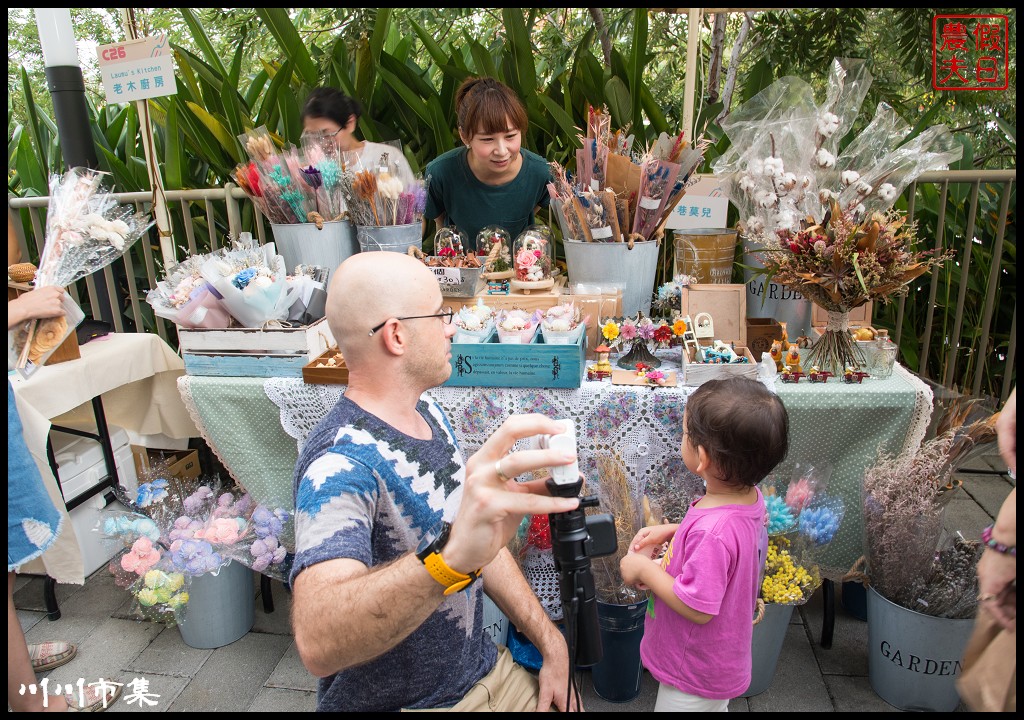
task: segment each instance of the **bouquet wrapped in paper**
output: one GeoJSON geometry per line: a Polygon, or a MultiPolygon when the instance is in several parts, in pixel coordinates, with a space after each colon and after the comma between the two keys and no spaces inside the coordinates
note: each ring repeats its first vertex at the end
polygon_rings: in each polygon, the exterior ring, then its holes
{"type": "Polygon", "coordinates": [[[812,349],[808,362],[839,375],[849,365],[864,365],[864,359],[849,337],[849,311],[870,301],[885,301],[905,291],[909,283],[946,257],[914,249],[915,229],[903,214],[890,209],[902,190],[924,171],[944,169],[962,156],[962,149],[945,126],[933,126],[901,145],[911,130],[884,102],[878,106],[875,119],[840,153],[839,140],[851,130],[872,79],[863,60],[834,60],[825,100],[819,106],[810,85],[796,77],[781,78],[731,114],[721,125],[732,141],[731,149],[714,163],[715,173],[723,177],[726,194],[739,210],[744,235],[757,246],[767,276],[796,290],[829,312],[828,328],[812,349]]]}
{"type": "MultiPolygon", "coordinates": [[[[50,180],[51,203],[47,214],[46,237],[35,278],[35,287],[51,286],[64,287],[105,267],[119,258],[154,222],[144,214],[117,202],[101,185],[102,173],[85,168],[75,168],[60,176],[52,176],[50,180]]],[[[43,363],[85,317],[69,297],[65,297],[65,315],[61,317],[30,321],[14,333],[14,347],[18,357],[17,366],[26,376],[43,363]]]]}
{"type": "Polygon", "coordinates": [[[565,238],[590,242],[620,242],[653,239],[660,236],[667,218],[685,192],[686,183],[703,159],[704,142],[690,145],[681,133],[673,137],[663,133],[638,164],[629,156],[634,137],[626,135],[627,130],[611,131],[611,117],[607,109],[589,107],[586,134],[580,137],[582,147],[576,153],[576,178],[555,162],[551,164],[552,181],[548,186],[554,213],[565,238]]]}
{"type": "Polygon", "coordinates": [[[168,319],[181,327],[190,328],[225,328],[230,325],[231,316],[221,303],[221,297],[208,281],[202,275],[202,264],[206,259],[202,256],[194,256],[186,259],[177,265],[168,270],[164,280],[158,282],[157,287],[147,293],[146,301],[152,306],[155,315],[168,319]]]}
{"type": "Polygon", "coordinates": [[[285,319],[300,290],[295,285],[289,286],[283,257],[273,254],[273,244],[267,244],[257,249],[248,248],[220,251],[207,258],[202,265],[202,275],[222,298],[223,305],[243,327],[260,327],[269,321],[280,321],[285,319]]]}

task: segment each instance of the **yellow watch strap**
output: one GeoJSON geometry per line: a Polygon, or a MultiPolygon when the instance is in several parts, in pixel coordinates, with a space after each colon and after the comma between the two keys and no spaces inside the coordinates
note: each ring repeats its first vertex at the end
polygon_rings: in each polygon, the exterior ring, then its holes
{"type": "Polygon", "coordinates": [[[466,588],[473,583],[479,574],[479,571],[467,575],[454,570],[447,565],[439,553],[435,552],[427,556],[423,562],[430,575],[440,584],[446,588],[444,595],[450,595],[458,592],[466,588]]]}

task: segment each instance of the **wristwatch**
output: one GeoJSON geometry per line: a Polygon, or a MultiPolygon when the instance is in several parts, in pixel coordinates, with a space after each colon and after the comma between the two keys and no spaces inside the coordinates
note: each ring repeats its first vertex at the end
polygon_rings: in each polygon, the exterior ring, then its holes
{"type": "Polygon", "coordinates": [[[416,552],[416,556],[424,565],[432,577],[445,588],[444,595],[450,595],[468,588],[479,576],[480,570],[474,571],[467,575],[452,569],[447,565],[442,557],[441,552],[447,543],[450,535],[451,527],[450,522],[442,521],[428,532],[422,539],[416,552]]]}

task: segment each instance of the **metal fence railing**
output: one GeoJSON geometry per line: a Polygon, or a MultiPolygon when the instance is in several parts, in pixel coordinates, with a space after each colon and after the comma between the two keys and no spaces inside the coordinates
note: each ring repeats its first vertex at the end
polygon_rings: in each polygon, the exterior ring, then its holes
{"type": "MultiPolygon", "coordinates": [[[[907,189],[907,210],[921,228],[934,233],[934,248],[955,251],[955,262],[911,288],[911,296],[901,297],[894,311],[875,308],[875,321],[890,322],[896,343],[918,351],[912,369],[937,383],[975,396],[988,395],[1004,400],[1015,382],[1016,321],[1015,228],[1010,205],[1016,179],[1016,170],[931,172],[923,174],[907,189]],[[989,265],[981,275],[976,266],[980,259],[989,265]],[[923,313],[920,294],[929,294],[923,313]]],[[[267,239],[266,220],[241,189],[229,183],[224,188],[166,191],[178,258],[219,248],[245,230],[263,241],[267,239]]],[[[145,301],[145,293],[163,275],[158,249],[154,243],[139,242],[118,262],[104,270],[111,307],[123,309],[113,320],[116,331],[154,331],[176,346],[176,337],[169,321],[154,317],[145,301]]],[[[23,259],[36,258],[43,245],[47,197],[9,198],[9,211],[26,213],[32,236],[19,238],[23,259]]],[[[97,307],[97,286],[89,277],[68,290],[78,303],[97,307]]],[[[114,194],[118,200],[149,212],[152,200],[148,192],[114,194]]],[[[672,254],[663,248],[662,262],[669,268],[672,254]]],[[[23,224],[15,222],[19,234],[23,224]]]]}

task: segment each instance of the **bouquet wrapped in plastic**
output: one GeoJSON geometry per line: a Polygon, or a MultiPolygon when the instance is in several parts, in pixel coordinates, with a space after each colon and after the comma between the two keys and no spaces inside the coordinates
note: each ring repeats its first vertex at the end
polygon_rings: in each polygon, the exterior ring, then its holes
{"type": "Polygon", "coordinates": [[[542,314],[540,310],[529,313],[520,309],[515,308],[508,310],[499,310],[496,314],[495,321],[500,342],[504,343],[527,344],[531,342],[536,334],[540,319],[542,314]]]}
{"type": "Polygon", "coordinates": [[[289,309],[287,320],[302,325],[307,325],[324,317],[326,313],[327,285],[330,269],[326,267],[311,265],[297,265],[294,275],[288,277],[288,282],[294,289],[295,299],[289,309]]]}
{"type": "Polygon", "coordinates": [[[371,168],[364,168],[361,162],[346,164],[341,179],[341,192],[347,206],[350,218],[355,224],[365,226],[385,226],[406,225],[421,222],[426,203],[426,186],[422,179],[403,180],[400,176],[398,164],[392,161],[389,153],[382,153],[378,165],[371,168]]]}
{"type": "Polygon", "coordinates": [[[202,276],[222,298],[223,305],[240,324],[246,327],[260,327],[269,321],[280,321],[285,319],[299,292],[299,288],[293,285],[289,287],[283,257],[273,254],[273,245],[269,244],[256,248],[252,246],[212,253],[202,264],[202,276]]]}
{"type": "Polygon", "coordinates": [[[833,60],[826,98],[819,106],[810,85],[796,77],[781,78],[731,114],[721,125],[732,141],[731,149],[714,163],[714,172],[724,178],[724,191],[739,210],[744,235],[759,247],[765,275],[796,290],[829,312],[828,328],[812,349],[808,362],[838,374],[849,365],[864,365],[864,359],[848,336],[849,311],[869,301],[885,301],[905,291],[909,283],[946,257],[914,249],[915,231],[903,214],[889,210],[901,192],[922,172],[943,169],[961,157],[962,149],[945,126],[933,126],[901,145],[911,130],[885,103],[879,105],[873,121],[840,153],[838,141],[850,131],[872,79],[863,60],[833,60]]]}
{"type": "Polygon", "coordinates": [[[545,311],[541,319],[541,330],[546,344],[575,344],[586,329],[586,320],[579,309],[572,302],[554,306],[545,311]]]}
{"type": "Polygon", "coordinates": [[[192,256],[168,270],[164,279],[158,283],[156,288],[147,293],[147,301],[153,308],[155,315],[168,319],[181,327],[190,328],[227,328],[231,321],[230,315],[221,302],[221,297],[202,275],[202,264],[206,258],[200,256],[192,256]]]}
{"type": "MultiPolygon", "coordinates": [[[[50,180],[50,207],[47,215],[46,238],[35,277],[35,287],[51,286],[64,287],[101,269],[117,260],[154,223],[146,215],[116,201],[101,185],[102,173],[85,168],[75,168],[60,176],[52,176],[50,180]]],[[[18,356],[17,367],[27,377],[64,341],[85,316],[67,295],[64,300],[66,314],[62,317],[30,321],[13,333],[14,347],[18,356]]]]}
{"type": "Polygon", "coordinates": [[[452,343],[477,343],[484,342],[491,334],[494,329],[494,311],[483,303],[483,299],[478,297],[476,305],[464,305],[452,319],[457,329],[452,343]]]}
{"type": "Polygon", "coordinates": [[[129,589],[134,599],[133,608],[137,616],[170,624],[180,623],[187,606],[191,578],[210,573],[216,574],[227,562],[234,561],[281,580],[287,576],[286,532],[290,532],[290,514],[280,509],[271,509],[256,504],[248,494],[222,489],[216,481],[185,488],[175,479],[168,479],[164,466],[157,464],[147,474],[139,488],[134,502],[137,512],[108,513],[101,526],[104,533],[123,542],[126,549],[111,561],[109,566],[119,585],[129,589]]]}
{"type": "Polygon", "coordinates": [[[841,497],[827,494],[826,487],[831,470],[828,466],[798,464],[793,477],[784,490],[776,489],[771,481],[762,484],[768,518],[767,528],[769,537],[764,573],[761,584],[761,597],[766,603],[787,604],[804,604],[822,583],[820,560],[822,550],[832,541],[839,529],[845,511],[841,497]]]}

